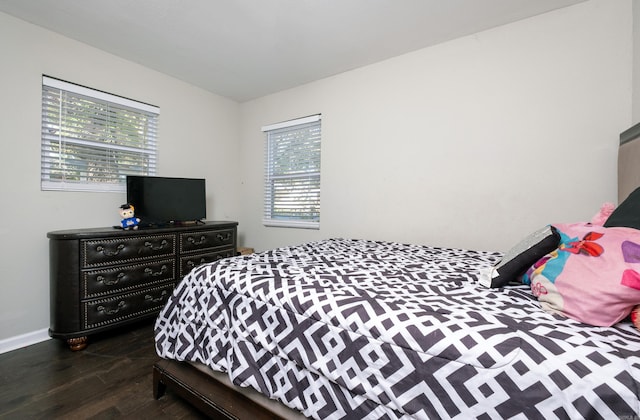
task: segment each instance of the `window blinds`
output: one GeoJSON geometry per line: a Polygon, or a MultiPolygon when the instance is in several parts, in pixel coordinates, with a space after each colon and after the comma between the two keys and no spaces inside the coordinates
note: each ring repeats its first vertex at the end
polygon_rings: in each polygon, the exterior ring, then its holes
{"type": "Polygon", "coordinates": [[[275,226],[309,228],[319,229],[320,213],[320,189],[321,133],[320,114],[298,119],[263,127],[262,131],[267,132],[265,159],[264,215],[263,224],[267,226],[275,226]]]}
{"type": "Polygon", "coordinates": [[[45,76],[43,75],[42,94],[41,173],[41,190],[101,191],[125,191],[125,175],[154,175],[156,170],[156,143],[159,108],[146,104],[45,76]]]}

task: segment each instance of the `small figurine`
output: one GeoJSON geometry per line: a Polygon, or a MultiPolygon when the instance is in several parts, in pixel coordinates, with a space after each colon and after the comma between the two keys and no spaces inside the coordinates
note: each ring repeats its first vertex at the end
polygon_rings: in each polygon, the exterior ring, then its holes
{"type": "Polygon", "coordinates": [[[134,216],[134,206],[130,204],[124,204],[120,206],[119,214],[122,218],[121,223],[121,227],[125,230],[133,229],[134,230],[138,230],[138,224],[140,223],[140,219],[134,216]]]}

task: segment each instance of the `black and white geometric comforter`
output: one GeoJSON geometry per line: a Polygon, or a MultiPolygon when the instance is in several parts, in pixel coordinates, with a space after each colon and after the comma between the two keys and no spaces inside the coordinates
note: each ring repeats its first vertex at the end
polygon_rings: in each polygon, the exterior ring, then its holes
{"type": "Polygon", "coordinates": [[[214,370],[227,372],[235,385],[250,386],[316,419],[477,418],[573,418],[636,419],[640,416],[640,333],[628,322],[610,328],[592,327],[542,311],[527,286],[510,286],[503,289],[487,289],[477,284],[479,272],[499,259],[501,254],[381,242],[335,239],[224,260],[194,269],[179,285],[156,322],[156,351],[163,358],[204,363],[214,370]]]}

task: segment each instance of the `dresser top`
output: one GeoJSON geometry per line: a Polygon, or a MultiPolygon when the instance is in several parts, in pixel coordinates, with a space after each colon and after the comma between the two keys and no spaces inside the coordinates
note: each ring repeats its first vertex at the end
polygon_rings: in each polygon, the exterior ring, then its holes
{"type": "Polygon", "coordinates": [[[124,230],[118,227],[104,227],[75,229],[51,231],[47,233],[47,238],[60,240],[67,239],[78,239],[100,237],[120,237],[129,235],[136,236],[151,234],[156,234],[180,232],[187,232],[203,230],[233,228],[237,226],[239,222],[233,221],[204,221],[206,222],[183,225],[171,225],[163,227],[146,227],[135,230],[124,230]]]}

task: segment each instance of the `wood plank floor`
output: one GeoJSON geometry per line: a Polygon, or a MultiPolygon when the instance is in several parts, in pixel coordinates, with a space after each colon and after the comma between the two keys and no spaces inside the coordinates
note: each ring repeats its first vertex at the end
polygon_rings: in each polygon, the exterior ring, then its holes
{"type": "Polygon", "coordinates": [[[50,340],[0,355],[0,419],[58,418],[71,419],[119,419],[123,418],[140,419],[201,419],[202,415],[169,390],[161,399],[155,401],[152,395],[152,365],[157,358],[153,345],[153,320],[106,334],[90,337],[89,346],[83,351],[71,352],[62,340],[50,340]]]}

